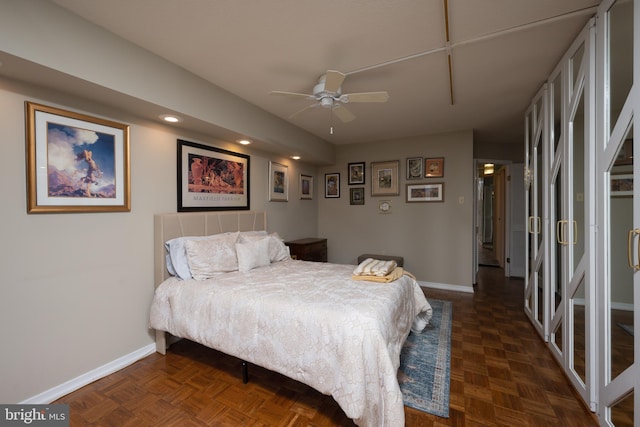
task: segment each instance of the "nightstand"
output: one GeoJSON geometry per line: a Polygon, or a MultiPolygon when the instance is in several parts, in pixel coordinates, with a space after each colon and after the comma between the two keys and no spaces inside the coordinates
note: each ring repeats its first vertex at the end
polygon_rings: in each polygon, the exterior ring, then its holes
{"type": "Polygon", "coordinates": [[[289,247],[291,256],[294,259],[309,261],[323,262],[327,262],[327,239],[321,238],[304,238],[298,240],[286,242],[284,243],[289,247]]]}

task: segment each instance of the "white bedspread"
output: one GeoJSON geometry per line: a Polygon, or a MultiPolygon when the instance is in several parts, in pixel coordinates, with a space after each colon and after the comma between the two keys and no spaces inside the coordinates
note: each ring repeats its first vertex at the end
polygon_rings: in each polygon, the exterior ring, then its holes
{"type": "Polygon", "coordinates": [[[205,281],[168,279],[157,288],[151,308],[150,327],[192,340],[300,381],[335,399],[348,417],[361,426],[404,426],[404,407],[397,379],[400,350],[418,313],[423,321],[431,316],[431,308],[416,281],[407,275],[392,283],[378,283],[350,280],[354,266],[289,260],[276,263],[244,273],[232,272],[205,281]]]}

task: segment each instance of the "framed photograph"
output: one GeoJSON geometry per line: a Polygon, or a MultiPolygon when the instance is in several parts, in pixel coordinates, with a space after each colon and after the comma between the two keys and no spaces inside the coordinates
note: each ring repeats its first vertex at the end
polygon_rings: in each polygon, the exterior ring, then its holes
{"type": "Polygon", "coordinates": [[[250,161],[249,156],[209,146],[182,140],[177,140],[177,212],[229,210],[248,210],[250,206],[249,181],[250,161]]]}
{"type": "Polygon", "coordinates": [[[388,196],[399,195],[399,160],[394,161],[372,162],[371,166],[372,176],[371,196],[388,196]]]}
{"type": "Polygon", "coordinates": [[[407,158],[406,166],[407,174],[407,180],[422,179],[424,174],[423,161],[425,160],[421,157],[414,157],[410,158],[407,158]]]}
{"type": "Polygon", "coordinates": [[[27,213],[77,213],[100,212],[130,212],[130,169],[129,146],[129,126],[124,124],[26,101],[25,106],[26,111],[27,193],[27,213]]]}
{"type": "Polygon", "coordinates": [[[611,197],[633,197],[633,174],[610,174],[611,186],[611,197]]]}
{"type": "Polygon", "coordinates": [[[299,185],[300,189],[300,199],[309,200],[313,200],[313,176],[300,174],[300,181],[299,185]]]}
{"type": "Polygon", "coordinates": [[[364,185],[365,181],[365,162],[360,162],[356,163],[348,163],[348,185],[364,185]]]}
{"type": "Polygon", "coordinates": [[[426,158],[425,161],[425,177],[444,177],[444,158],[426,158]]]}
{"type": "Polygon", "coordinates": [[[325,176],[325,198],[340,198],[340,173],[326,173],[325,176]]]}
{"type": "Polygon", "coordinates": [[[406,203],[419,202],[444,202],[444,183],[424,183],[422,184],[407,184],[406,193],[406,203]]]}
{"type": "Polygon", "coordinates": [[[364,205],[364,191],[365,191],[364,187],[357,187],[355,188],[350,188],[350,205],[364,205]]]}
{"type": "Polygon", "coordinates": [[[288,173],[288,166],[270,161],[269,174],[269,201],[288,202],[288,184],[289,180],[288,173]]]}

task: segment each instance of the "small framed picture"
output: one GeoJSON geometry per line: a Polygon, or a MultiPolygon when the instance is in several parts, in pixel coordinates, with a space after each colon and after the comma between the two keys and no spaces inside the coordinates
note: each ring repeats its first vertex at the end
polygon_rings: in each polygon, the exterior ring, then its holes
{"type": "Polygon", "coordinates": [[[288,166],[270,161],[269,176],[269,201],[288,202],[288,183],[289,179],[288,174],[288,166]]]}
{"type": "Polygon", "coordinates": [[[406,166],[407,172],[407,180],[422,179],[424,174],[423,161],[424,159],[421,157],[413,157],[411,158],[407,158],[407,162],[406,166]]]}
{"type": "Polygon", "coordinates": [[[365,191],[364,187],[358,187],[354,188],[350,188],[350,205],[363,205],[365,204],[364,199],[365,201],[364,191],[365,191]]]}
{"type": "Polygon", "coordinates": [[[611,197],[633,197],[633,174],[610,174],[611,188],[611,197]]]}
{"type": "Polygon", "coordinates": [[[365,162],[359,162],[355,163],[348,163],[348,185],[364,185],[365,181],[365,162]]]}
{"type": "Polygon", "coordinates": [[[399,160],[393,161],[373,162],[371,167],[372,171],[372,185],[371,196],[390,196],[399,195],[399,160]]]}
{"type": "Polygon", "coordinates": [[[444,158],[440,158],[429,158],[425,159],[425,177],[444,177],[444,158]]]}
{"type": "Polygon", "coordinates": [[[406,203],[421,202],[444,202],[444,183],[424,183],[422,184],[407,184],[406,193],[406,203]]]}
{"type": "Polygon", "coordinates": [[[340,198],[340,173],[326,173],[325,176],[325,198],[340,198]]]}
{"type": "Polygon", "coordinates": [[[313,176],[301,174],[300,177],[300,184],[299,182],[300,190],[300,199],[307,200],[313,200],[313,176]]]}

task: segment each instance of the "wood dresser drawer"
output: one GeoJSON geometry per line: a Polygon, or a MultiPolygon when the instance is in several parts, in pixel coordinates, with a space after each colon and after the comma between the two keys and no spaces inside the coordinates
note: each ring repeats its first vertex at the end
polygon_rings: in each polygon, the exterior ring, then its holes
{"type": "Polygon", "coordinates": [[[291,256],[294,259],[309,261],[323,262],[327,262],[327,239],[321,238],[304,238],[298,240],[290,241],[284,243],[289,247],[291,256]]]}

